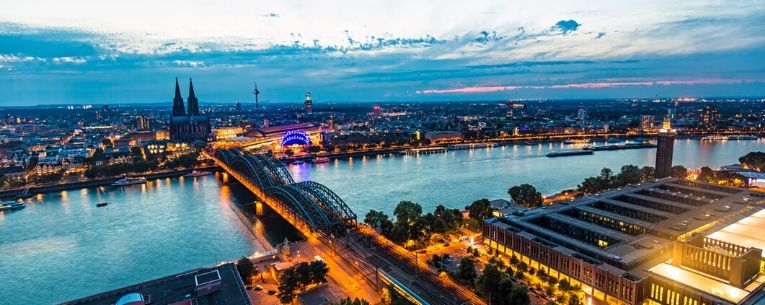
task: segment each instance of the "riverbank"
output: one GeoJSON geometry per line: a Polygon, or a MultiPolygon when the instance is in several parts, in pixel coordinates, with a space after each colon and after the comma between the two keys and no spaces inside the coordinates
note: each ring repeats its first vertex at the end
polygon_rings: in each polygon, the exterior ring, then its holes
{"type": "MultiPolygon", "coordinates": [[[[110,185],[122,177],[110,177],[108,178],[101,178],[89,179],[83,178],[75,180],[63,181],[47,184],[37,185],[33,185],[4,189],[0,189],[0,198],[13,198],[17,196],[27,187],[29,187],[29,196],[74,189],[110,185]]],[[[172,178],[188,174],[194,170],[207,171],[220,171],[220,167],[214,166],[192,169],[182,169],[151,173],[140,175],[133,175],[151,179],[172,178]]]]}

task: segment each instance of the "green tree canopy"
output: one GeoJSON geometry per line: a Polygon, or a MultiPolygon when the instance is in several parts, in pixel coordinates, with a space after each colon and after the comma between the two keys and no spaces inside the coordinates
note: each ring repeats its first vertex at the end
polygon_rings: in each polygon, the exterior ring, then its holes
{"type": "Polygon", "coordinates": [[[681,165],[676,165],[671,168],[671,176],[675,178],[683,179],[687,176],[688,172],[688,169],[681,165]]]}
{"type": "Polygon", "coordinates": [[[522,184],[511,187],[508,191],[513,201],[521,205],[528,207],[536,207],[542,205],[542,197],[541,193],[537,191],[535,187],[529,184],[522,184]]]}
{"type": "Polygon", "coordinates": [[[492,209],[489,200],[484,198],[479,200],[474,201],[468,208],[470,218],[478,220],[482,220],[491,217],[492,213],[492,209]]]}
{"type": "Polygon", "coordinates": [[[477,275],[475,268],[475,262],[470,256],[466,256],[461,259],[455,275],[458,280],[465,282],[471,283],[476,279],[477,275]]]}
{"type": "Polygon", "coordinates": [[[422,212],[422,208],[420,204],[414,202],[408,201],[402,201],[394,208],[394,214],[396,217],[396,222],[400,224],[412,224],[421,216],[422,212]]]}

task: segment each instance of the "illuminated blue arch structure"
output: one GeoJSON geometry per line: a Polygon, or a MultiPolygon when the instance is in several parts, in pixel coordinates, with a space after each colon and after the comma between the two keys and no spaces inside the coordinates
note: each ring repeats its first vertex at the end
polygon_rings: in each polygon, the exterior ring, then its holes
{"type": "Polygon", "coordinates": [[[300,131],[289,131],[282,137],[281,142],[281,146],[287,146],[295,144],[302,145],[310,145],[311,141],[309,136],[306,132],[300,131]]]}

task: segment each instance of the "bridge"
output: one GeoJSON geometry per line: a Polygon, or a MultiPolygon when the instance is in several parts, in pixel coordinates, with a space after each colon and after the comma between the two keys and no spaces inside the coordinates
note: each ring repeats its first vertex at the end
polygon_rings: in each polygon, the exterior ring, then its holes
{"type": "Polygon", "coordinates": [[[325,244],[351,267],[363,276],[378,289],[382,289],[380,282],[391,285],[413,302],[420,305],[439,304],[447,305],[468,304],[485,304],[485,302],[470,291],[446,277],[439,276],[424,263],[419,262],[416,255],[389,241],[370,228],[358,225],[356,215],[339,196],[322,184],[311,181],[295,182],[284,164],[270,154],[252,154],[240,149],[225,149],[214,152],[213,158],[219,166],[252,192],[261,200],[309,239],[316,239],[325,244]],[[344,243],[345,247],[338,249],[344,243]]]}
{"type": "Polygon", "coordinates": [[[330,236],[344,236],[348,229],[355,227],[357,223],[357,216],[338,195],[322,184],[311,181],[295,182],[284,164],[270,154],[252,154],[236,149],[218,150],[214,155],[218,164],[226,171],[254,193],[279,214],[299,230],[307,237],[330,236]]]}

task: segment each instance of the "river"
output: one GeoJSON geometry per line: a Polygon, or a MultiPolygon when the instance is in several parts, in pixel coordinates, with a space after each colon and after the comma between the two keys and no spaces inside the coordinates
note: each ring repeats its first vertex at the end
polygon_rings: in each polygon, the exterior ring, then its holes
{"type": "MultiPolygon", "coordinates": [[[[253,196],[239,184],[223,184],[218,175],[194,178],[157,179],[141,186],[86,188],[42,195],[27,200],[28,206],[24,210],[0,212],[0,298],[0,304],[48,304],[65,301],[143,281],[251,254],[262,248],[233,212],[235,207],[254,201],[253,196]],[[107,207],[97,208],[96,204],[103,200],[111,203],[107,207]]],[[[655,149],[599,151],[592,155],[551,158],[545,157],[545,153],[573,147],[558,142],[533,145],[516,145],[415,156],[385,156],[338,159],[326,164],[289,165],[289,169],[297,181],[313,180],[326,185],[342,197],[362,220],[369,208],[390,213],[398,201],[407,200],[419,202],[427,213],[440,203],[452,208],[461,208],[479,198],[508,198],[507,189],[514,184],[530,183],[547,195],[575,186],[586,176],[597,175],[602,167],[609,167],[616,171],[624,164],[653,165],[655,149]]],[[[735,163],[740,156],[752,151],[765,151],[765,141],[702,142],[682,139],[675,142],[674,163],[693,168],[707,165],[715,167],[735,163]]],[[[294,237],[294,232],[282,221],[270,214],[259,224],[271,243],[294,237]]]]}
{"type": "MultiPolygon", "coordinates": [[[[445,153],[413,156],[378,156],[337,159],[327,164],[317,164],[289,165],[290,170],[297,181],[313,180],[326,185],[340,196],[361,219],[371,209],[381,210],[390,214],[397,203],[403,199],[421,203],[424,212],[431,212],[439,203],[451,208],[463,208],[478,199],[509,199],[508,188],[514,185],[525,183],[533,185],[545,196],[570,188],[575,188],[585,177],[597,175],[603,167],[608,167],[617,173],[622,165],[654,166],[656,149],[641,149],[610,151],[597,151],[592,155],[586,155],[550,158],[545,156],[548,152],[583,147],[558,143],[545,143],[533,145],[521,144],[489,148],[449,151],[445,153]]],[[[752,151],[765,151],[765,140],[706,142],[690,139],[677,139],[674,145],[673,164],[694,168],[705,166],[717,167],[737,163],[740,156],[752,151]]]]}
{"type": "MultiPolygon", "coordinates": [[[[27,200],[27,207],[21,210],[0,212],[0,287],[0,304],[49,304],[66,301],[139,282],[233,259],[259,251],[263,251],[263,247],[242,224],[234,212],[235,205],[254,201],[253,195],[238,184],[224,185],[215,175],[195,178],[172,178],[152,180],[146,184],[123,187],[96,187],[45,194],[27,200]],[[95,207],[102,200],[110,203],[104,207],[95,207]]],[[[278,219],[269,223],[275,233],[282,231],[283,221],[278,219]]],[[[269,240],[279,241],[285,235],[271,234],[269,240]]]]}

